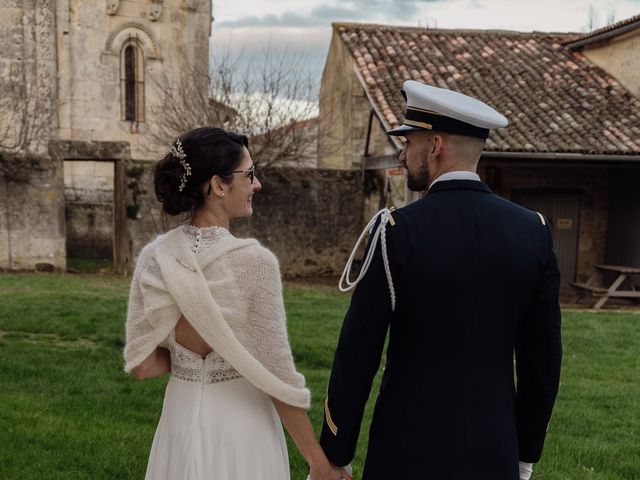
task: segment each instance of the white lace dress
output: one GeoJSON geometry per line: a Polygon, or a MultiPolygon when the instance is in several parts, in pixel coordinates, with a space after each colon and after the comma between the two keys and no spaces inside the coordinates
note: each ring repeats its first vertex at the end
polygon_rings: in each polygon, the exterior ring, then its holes
{"type": "MultiPolygon", "coordinates": [[[[281,423],[270,397],[243,378],[215,350],[204,358],[177,343],[173,331],[162,345],[170,350],[171,362],[171,375],[166,390],[161,417],[154,437],[145,479],[152,480],[290,480],[287,447],[281,423]]],[[[185,227],[185,232],[192,240],[195,255],[213,246],[219,237],[230,234],[226,229],[185,227]]]]}

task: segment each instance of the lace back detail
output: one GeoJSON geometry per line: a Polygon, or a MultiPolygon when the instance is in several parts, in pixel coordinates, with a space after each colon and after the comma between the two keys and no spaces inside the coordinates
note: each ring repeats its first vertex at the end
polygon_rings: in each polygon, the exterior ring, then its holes
{"type": "Polygon", "coordinates": [[[177,343],[175,339],[175,331],[172,331],[168,339],[168,345],[170,353],[171,363],[171,373],[176,377],[189,382],[201,382],[205,384],[211,384],[236,379],[242,376],[221,356],[217,352],[213,351],[203,358],[198,354],[177,343]]]}
{"type": "Polygon", "coordinates": [[[191,242],[191,248],[194,254],[197,254],[205,251],[221,239],[231,235],[229,231],[223,227],[214,226],[202,227],[198,227],[191,225],[183,226],[184,232],[191,242]]]}

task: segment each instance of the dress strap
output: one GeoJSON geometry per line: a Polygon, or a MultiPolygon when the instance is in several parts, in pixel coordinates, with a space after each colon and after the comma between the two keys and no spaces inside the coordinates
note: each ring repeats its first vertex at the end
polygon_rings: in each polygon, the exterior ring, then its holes
{"type": "Polygon", "coordinates": [[[389,264],[388,257],[386,239],[386,224],[390,222],[394,224],[390,209],[384,208],[375,214],[364,229],[357,241],[344,269],[338,285],[340,291],[345,292],[352,290],[359,283],[366,273],[371,263],[377,244],[379,238],[381,238],[381,245],[383,262],[389,288],[391,301],[391,310],[395,311],[396,298],[394,286],[389,264]],[[372,234],[370,247],[364,260],[358,276],[354,281],[349,280],[349,276],[356,253],[361,243],[372,229],[379,218],[380,223],[372,234]]]}

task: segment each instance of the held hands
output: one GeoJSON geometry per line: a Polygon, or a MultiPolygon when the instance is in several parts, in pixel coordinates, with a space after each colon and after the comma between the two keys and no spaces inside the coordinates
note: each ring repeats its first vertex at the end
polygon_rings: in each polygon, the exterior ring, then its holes
{"type": "Polygon", "coordinates": [[[328,462],[326,463],[328,464],[311,468],[307,480],[352,480],[351,470],[350,465],[345,467],[339,468],[328,462]]]}
{"type": "Polygon", "coordinates": [[[350,464],[345,467],[343,467],[339,469],[341,473],[342,477],[343,480],[353,480],[352,474],[352,470],[350,464]]]}
{"type": "MultiPolygon", "coordinates": [[[[322,468],[311,469],[311,470],[306,480],[352,480],[350,464],[342,468],[338,468],[329,463],[322,468]]],[[[519,462],[519,474],[520,480],[530,480],[533,464],[529,463],[519,462]]]]}

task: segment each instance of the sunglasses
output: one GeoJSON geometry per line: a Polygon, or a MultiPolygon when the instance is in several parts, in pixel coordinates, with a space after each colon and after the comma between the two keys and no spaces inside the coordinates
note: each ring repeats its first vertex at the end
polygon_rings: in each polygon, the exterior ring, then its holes
{"type": "Polygon", "coordinates": [[[247,170],[243,170],[233,171],[220,174],[222,175],[226,175],[238,173],[244,173],[250,179],[250,183],[253,184],[255,175],[255,165],[251,165],[253,166],[249,169],[247,170]]]}
{"type": "MultiPolygon", "coordinates": [[[[218,175],[229,175],[239,173],[243,173],[246,177],[250,179],[250,184],[253,184],[255,176],[255,163],[250,169],[246,170],[240,170],[228,172],[225,172],[218,175]]],[[[211,189],[211,185],[210,184],[207,193],[208,196],[211,192],[212,188],[211,189]]]]}

